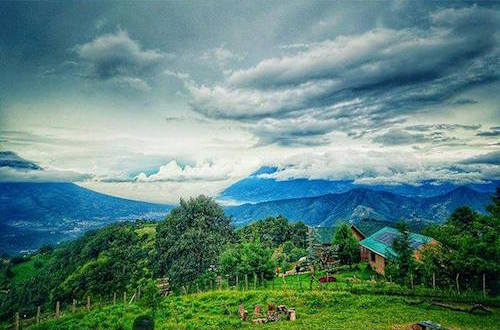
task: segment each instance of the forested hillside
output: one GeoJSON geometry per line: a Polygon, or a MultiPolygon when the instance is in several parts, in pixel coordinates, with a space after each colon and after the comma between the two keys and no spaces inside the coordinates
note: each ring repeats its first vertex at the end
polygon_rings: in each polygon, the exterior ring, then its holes
{"type": "Polygon", "coordinates": [[[271,215],[275,216],[281,214],[294,221],[302,221],[311,226],[333,226],[337,221],[344,220],[356,222],[365,218],[388,221],[393,223],[404,219],[409,222],[414,221],[443,222],[457,207],[465,205],[470,207],[477,211],[484,213],[486,204],[490,202],[491,194],[487,193],[481,193],[466,187],[460,187],[446,194],[427,198],[402,196],[388,192],[363,189],[355,189],[344,193],[323,195],[323,196],[282,200],[236,206],[226,208],[226,212],[232,216],[236,225],[243,225],[254,219],[262,218],[271,215]]]}

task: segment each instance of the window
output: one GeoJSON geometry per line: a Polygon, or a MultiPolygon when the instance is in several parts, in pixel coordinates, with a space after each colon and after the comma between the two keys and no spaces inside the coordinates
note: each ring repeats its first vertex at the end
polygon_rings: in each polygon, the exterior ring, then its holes
{"type": "Polygon", "coordinates": [[[371,262],[375,262],[375,253],[374,252],[370,252],[370,260],[371,262]]]}

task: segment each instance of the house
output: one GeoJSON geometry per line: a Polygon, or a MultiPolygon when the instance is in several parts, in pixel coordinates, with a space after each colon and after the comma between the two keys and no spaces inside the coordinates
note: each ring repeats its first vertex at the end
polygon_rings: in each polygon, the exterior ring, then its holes
{"type": "MultiPolygon", "coordinates": [[[[363,261],[368,261],[372,268],[379,274],[384,274],[385,266],[388,258],[396,256],[396,252],[392,249],[392,244],[394,240],[400,234],[398,229],[390,227],[384,227],[370,236],[360,241],[361,259],[363,261]]],[[[410,245],[414,251],[415,258],[420,261],[420,252],[423,247],[430,244],[438,244],[435,240],[430,237],[414,233],[410,233],[410,245]]]]}
{"type": "Polygon", "coordinates": [[[352,226],[350,226],[353,233],[353,234],[357,240],[359,242],[366,238],[366,235],[353,224],[350,225],[352,226]]]}

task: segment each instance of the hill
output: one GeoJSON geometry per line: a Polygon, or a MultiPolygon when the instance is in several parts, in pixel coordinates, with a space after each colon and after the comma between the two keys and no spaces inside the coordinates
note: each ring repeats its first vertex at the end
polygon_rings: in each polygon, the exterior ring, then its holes
{"type": "Polygon", "coordinates": [[[441,222],[445,220],[457,206],[467,205],[480,212],[485,212],[484,206],[490,202],[490,194],[478,192],[466,187],[461,187],[445,194],[428,198],[403,196],[383,191],[376,191],[365,189],[354,189],[347,192],[336,194],[328,194],[316,197],[289,199],[227,207],[226,212],[233,217],[235,225],[243,225],[253,220],[273,216],[282,215],[295,221],[302,221],[311,226],[333,226],[337,221],[342,220],[357,222],[365,218],[395,222],[401,220],[441,222]]]}
{"type": "Polygon", "coordinates": [[[396,185],[393,184],[389,185],[380,184],[372,185],[365,185],[356,183],[352,180],[337,180],[303,179],[277,180],[268,176],[274,173],[278,169],[271,167],[263,167],[251,175],[235,183],[223,191],[218,197],[221,201],[245,203],[256,203],[268,201],[299,198],[322,196],[320,195],[343,193],[355,189],[365,189],[389,192],[403,196],[414,197],[436,197],[450,192],[462,186],[481,192],[488,192],[493,193],[498,185],[500,184],[500,180],[493,180],[488,183],[472,183],[462,185],[450,182],[426,181],[419,185],[402,184],[396,185]]]}
{"type": "Polygon", "coordinates": [[[123,199],[95,192],[81,187],[72,183],[28,183],[24,182],[8,183],[0,183],[0,252],[17,253],[36,249],[45,244],[55,244],[61,241],[77,237],[87,230],[102,227],[114,221],[144,219],[161,220],[171,208],[170,206],[123,199]]]}

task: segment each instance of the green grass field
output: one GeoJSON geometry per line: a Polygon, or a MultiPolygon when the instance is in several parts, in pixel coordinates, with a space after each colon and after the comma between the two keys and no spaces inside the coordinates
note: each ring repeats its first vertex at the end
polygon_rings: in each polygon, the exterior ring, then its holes
{"type": "MultiPolygon", "coordinates": [[[[500,324],[500,314],[498,309],[494,307],[494,313],[489,315],[476,315],[452,311],[424,303],[419,305],[408,305],[403,297],[366,294],[356,294],[326,290],[307,291],[262,289],[242,292],[231,290],[214,291],[180,296],[166,297],[161,303],[155,314],[156,329],[243,329],[261,327],[272,329],[406,329],[410,323],[423,320],[431,320],[451,329],[498,329],[500,324]],[[298,319],[294,322],[284,320],[257,326],[248,321],[244,323],[238,319],[237,312],[240,300],[251,315],[254,305],[260,304],[265,306],[269,303],[284,304],[288,307],[296,307],[298,319]]],[[[151,311],[135,304],[127,305],[118,304],[114,306],[97,307],[89,312],[82,312],[72,315],[68,312],[58,320],[52,320],[27,329],[131,329],[133,321],[138,315],[151,314],[151,311]]]]}
{"type": "MultiPolygon", "coordinates": [[[[418,321],[431,320],[450,329],[500,329],[500,300],[496,298],[482,299],[478,294],[452,295],[448,292],[426,288],[419,286],[412,290],[390,283],[372,280],[373,273],[364,264],[355,269],[344,268],[335,274],[338,282],[322,285],[314,281],[313,290],[309,291],[309,274],[287,277],[285,282],[280,279],[265,282],[254,290],[252,280],[248,281],[249,290],[244,290],[245,284],[240,282],[240,288],[225,286],[220,290],[169,296],[161,300],[155,312],[155,329],[246,329],[259,327],[274,329],[408,329],[410,324],[418,321]],[[297,320],[293,322],[284,320],[263,325],[254,325],[251,321],[241,322],[236,312],[241,301],[251,316],[255,305],[259,304],[265,307],[270,303],[297,308],[297,320]],[[431,300],[445,301],[449,304],[469,305],[473,302],[480,302],[490,306],[493,314],[475,314],[453,311],[429,304],[431,300]],[[416,305],[411,302],[426,300],[416,305]]],[[[84,302],[80,303],[76,313],[72,314],[68,306],[62,305],[62,317],[55,321],[53,312],[43,314],[41,325],[33,325],[33,319],[24,322],[22,329],[131,329],[134,319],[141,315],[152,315],[152,311],[141,302],[123,305],[121,302],[114,305],[99,303],[97,298],[90,312],[85,311],[84,302]]]]}

